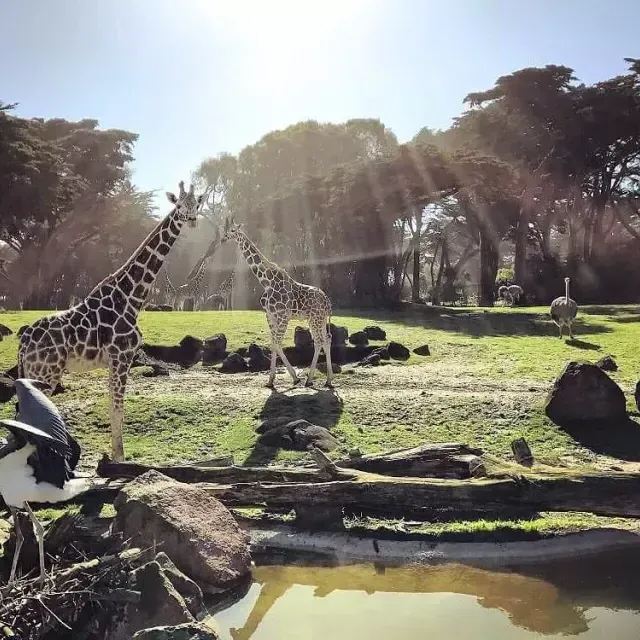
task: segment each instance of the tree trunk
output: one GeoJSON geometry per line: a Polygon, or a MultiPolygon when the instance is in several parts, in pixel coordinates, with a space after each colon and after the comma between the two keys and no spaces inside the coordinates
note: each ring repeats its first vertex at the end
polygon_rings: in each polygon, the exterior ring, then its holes
{"type": "Polygon", "coordinates": [[[527,204],[521,207],[516,231],[515,244],[514,275],[514,282],[521,285],[525,282],[526,274],[526,265],[527,249],[529,229],[529,224],[531,217],[531,209],[527,204]]]}
{"type": "Polygon", "coordinates": [[[480,291],[479,302],[480,306],[485,306],[492,307],[494,303],[494,291],[499,259],[499,250],[496,242],[492,234],[488,233],[486,229],[480,230],[480,291]]]}
{"type": "Polygon", "coordinates": [[[420,209],[415,212],[416,226],[416,230],[413,239],[414,246],[413,253],[413,267],[412,290],[412,302],[420,302],[420,251],[422,228],[422,209],[420,209]]]}

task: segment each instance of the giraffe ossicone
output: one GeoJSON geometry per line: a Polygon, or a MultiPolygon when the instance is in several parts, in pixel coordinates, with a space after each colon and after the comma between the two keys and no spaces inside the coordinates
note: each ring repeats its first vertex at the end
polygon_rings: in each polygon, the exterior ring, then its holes
{"type": "Polygon", "coordinates": [[[285,354],[282,347],[282,341],[289,323],[291,319],[302,319],[308,322],[314,345],[314,352],[306,383],[310,387],[312,384],[320,352],[324,350],[327,367],[327,386],[332,387],[333,373],[331,359],[331,337],[328,326],[330,322],[332,310],[331,302],[326,294],[319,288],[301,283],[295,280],[281,267],[267,259],[243,231],[241,226],[230,218],[226,218],[221,243],[232,240],[236,242],[246,261],[263,288],[263,294],[260,299],[261,305],[265,311],[271,335],[271,362],[269,380],[267,386],[273,387],[276,373],[276,361],[279,356],[296,385],[300,380],[285,354]]]}
{"type": "Polygon", "coordinates": [[[143,340],[137,324],[137,317],[144,305],[160,269],[185,224],[195,227],[203,196],[195,197],[193,184],[187,192],[181,180],[179,195],[167,192],[167,198],[174,206],[171,212],[161,220],[129,258],[119,269],[102,280],[79,304],[58,314],[41,318],[24,330],[20,337],[18,360],[19,377],[33,379],[46,383],[51,394],[65,371],[75,372],[107,366],[109,373],[111,443],[113,460],[124,460],[123,434],[124,398],[129,370],[134,357],[143,340]]]}

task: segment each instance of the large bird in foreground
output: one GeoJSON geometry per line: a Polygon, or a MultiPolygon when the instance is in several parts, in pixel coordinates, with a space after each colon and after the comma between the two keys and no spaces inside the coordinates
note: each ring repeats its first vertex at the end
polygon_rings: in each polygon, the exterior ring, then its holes
{"type": "Polygon", "coordinates": [[[565,296],[558,297],[551,302],[550,313],[551,317],[554,322],[559,328],[559,336],[561,340],[563,336],[563,327],[567,325],[569,332],[570,338],[573,339],[572,327],[572,323],[577,314],[577,303],[569,297],[569,288],[570,278],[565,276],[565,296]]]}
{"type": "Polygon", "coordinates": [[[0,419],[0,424],[10,431],[7,442],[0,450],[0,493],[11,512],[16,530],[16,545],[8,584],[14,583],[23,537],[17,516],[17,509],[25,509],[32,521],[39,549],[40,569],[40,580],[44,581],[45,575],[44,558],[44,531],[28,503],[55,503],[67,501],[87,489],[89,485],[88,479],[76,477],[74,471],[80,456],[80,446],[70,435],[56,406],[40,389],[42,383],[26,379],[18,379],[13,382],[17,394],[16,419],[0,419]]]}

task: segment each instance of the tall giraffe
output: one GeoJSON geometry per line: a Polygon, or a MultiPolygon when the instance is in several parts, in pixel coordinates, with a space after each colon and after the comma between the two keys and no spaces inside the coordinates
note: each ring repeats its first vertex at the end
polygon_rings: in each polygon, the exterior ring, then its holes
{"type": "Polygon", "coordinates": [[[186,299],[191,297],[194,301],[194,309],[201,305],[203,296],[201,288],[208,265],[214,254],[216,249],[219,244],[219,232],[216,228],[216,234],[214,239],[203,256],[194,266],[189,274],[185,283],[176,289],[174,307],[177,309],[182,309],[186,299]]]}
{"type": "Polygon", "coordinates": [[[208,297],[207,300],[214,304],[218,303],[218,310],[232,310],[233,291],[235,282],[235,267],[216,290],[215,293],[208,297]]]}
{"type": "Polygon", "coordinates": [[[175,302],[177,294],[177,290],[171,281],[167,270],[165,265],[164,274],[164,285],[163,289],[164,297],[164,304],[168,304],[175,307],[175,302]]]}
{"type": "Polygon", "coordinates": [[[186,221],[195,228],[202,196],[196,198],[192,184],[188,193],[184,189],[184,183],[180,181],[180,192],[178,198],[172,193],[165,194],[175,207],[149,234],[124,265],[97,285],[81,303],[61,313],[42,318],[24,330],[20,337],[18,360],[19,377],[39,380],[49,385],[51,392],[55,389],[65,370],[74,372],[100,367],[109,367],[110,414],[112,455],[117,462],[124,459],[123,436],[124,396],[130,365],[143,340],[137,325],[137,317],[165,259],[186,221]]]}
{"type": "Polygon", "coordinates": [[[282,347],[282,341],[289,322],[293,318],[304,319],[308,321],[314,344],[314,353],[307,378],[306,385],[311,387],[320,352],[324,350],[327,366],[327,386],[331,388],[333,375],[330,350],[331,336],[328,327],[332,310],[331,303],[327,295],[318,288],[297,282],[282,268],[267,259],[243,231],[241,226],[227,219],[221,243],[234,239],[243,254],[249,266],[264,289],[260,302],[266,313],[271,335],[271,363],[268,387],[273,387],[276,370],[276,360],[279,355],[296,385],[300,381],[295,371],[286,357],[282,347]]]}

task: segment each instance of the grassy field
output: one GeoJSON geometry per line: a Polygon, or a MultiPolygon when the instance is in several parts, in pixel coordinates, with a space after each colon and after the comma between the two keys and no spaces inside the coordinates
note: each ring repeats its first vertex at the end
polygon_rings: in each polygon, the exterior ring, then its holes
{"type": "MultiPolygon", "coordinates": [[[[336,394],[325,390],[289,389],[289,380],[283,369],[276,378],[277,393],[264,388],[267,373],[228,375],[201,366],[166,377],[145,378],[143,369],[134,369],[126,401],[125,448],[128,459],[168,463],[192,461],[231,451],[239,463],[295,462],[306,458],[306,454],[264,451],[255,447],[255,427],[264,418],[286,415],[329,427],[341,444],[335,455],[343,455],[356,446],[366,453],[429,442],[464,441],[506,461],[511,459],[510,441],[523,435],[529,442],[538,463],[570,468],[611,469],[640,469],[640,431],[608,434],[594,440],[571,436],[547,420],[543,411],[544,398],[553,380],[568,360],[595,360],[612,353],[620,369],[611,375],[627,394],[629,411],[635,411],[633,388],[639,376],[640,308],[633,306],[581,307],[573,342],[557,339],[557,328],[548,319],[547,308],[445,309],[424,309],[419,313],[339,313],[332,321],[354,331],[374,322],[386,330],[388,339],[400,341],[411,348],[427,343],[432,355],[370,369],[347,367],[336,379],[336,394]]],[[[264,313],[248,311],[143,314],[139,322],[146,342],[175,344],[187,333],[203,338],[223,331],[231,349],[254,343],[269,344],[264,313]]],[[[80,376],[66,375],[67,393],[55,399],[84,448],[84,466],[91,466],[109,446],[107,372],[97,371],[80,376]]],[[[43,312],[0,313],[0,321],[15,330],[41,316],[43,312]]],[[[13,335],[0,343],[0,368],[16,364],[17,340],[13,335]]],[[[13,412],[13,402],[0,409],[5,416],[13,412]]],[[[286,339],[292,341],[293,324],[286,339]]]]}

